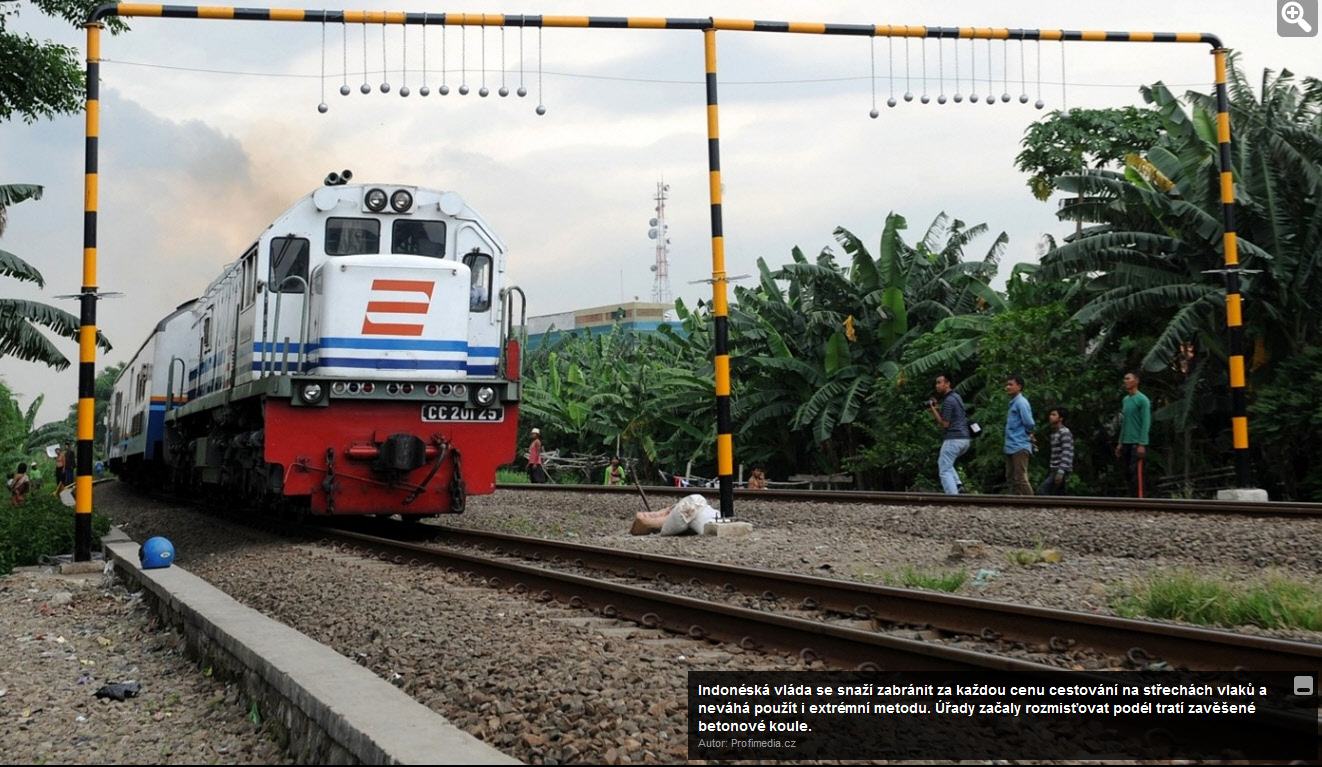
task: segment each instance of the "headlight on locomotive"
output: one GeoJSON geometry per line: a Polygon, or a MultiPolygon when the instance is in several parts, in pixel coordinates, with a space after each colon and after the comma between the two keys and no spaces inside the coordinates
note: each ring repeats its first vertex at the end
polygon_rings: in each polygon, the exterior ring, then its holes
{"type": "Polygon", "coordinates": [[[390,197],[390,203],[393,210],[399,213],[403,213],[409,211],[413,205],[413,196],[406,190],[401,189],[394,192],[390,197]]]}
{"type": "Polygon", "coordinates": [[[380,212],[386,207],[387,201],[387,196],[384,190],[378,188],[374,188],[367,191],[364,198],[365,203],[369,210],[376,212],[380,212]]]}
{"type": "Polygon", "coordinates": [[[482,407],[490,406],[494,402],[496,394],[494,388],[490,386],[483,386],[476,389],[475,400],[476,404],[482,407]]]}
{"type": "Polygon", "coordinates": [[[299,392],[299,396],[304,403],[309,405],[313,405],[317,404],[321,401],[324,391],[323,387],[317,383],[309,383],[302,386],[299,392]]]}

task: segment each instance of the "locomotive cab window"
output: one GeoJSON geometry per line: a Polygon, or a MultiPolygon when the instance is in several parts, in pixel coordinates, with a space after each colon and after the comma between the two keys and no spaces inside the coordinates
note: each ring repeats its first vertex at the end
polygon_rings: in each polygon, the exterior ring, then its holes
{"type": "Polygon", "coordinates": [[[392,226],[392,242],[391,253],[417,255],[444,259],[446,227],[444,221],[410,220],[395,220],[392,226]]]}
{"type": "Polygon", "coordinates": [[[463,261],[470,269],[470,312],[485,312],[491,308],[492,256],[480,253],[474,252],[464,256],[463,261]]]}
{"type": "Polygon", "coordinates": [[[353,218],[329,218],[326,223],[325,236],[325,251],[327,255],[337,256],[379,253],[380,223],[377,219],[353,218]]]}
{"type": "Polygon", "coordinates": [[[294,293],[301,293],[305,290],[303,284],[293,279],[286,285],[285,280],[293,275],[307,281],[310,245],[308,239],[291,237],[271,239],[270,256],[270,276],[269,287],[273,292],[294,293]]]}

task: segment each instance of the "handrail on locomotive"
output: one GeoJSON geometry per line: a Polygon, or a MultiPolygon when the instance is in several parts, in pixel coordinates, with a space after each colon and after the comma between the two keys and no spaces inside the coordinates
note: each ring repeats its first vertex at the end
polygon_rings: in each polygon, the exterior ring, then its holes
{"type": "MultiPolygon", "coordinates": [[[[297,371],[301,373],[305,370],[305,360],[307,341],[307,329],[311,303],[311,297],[308,281],[297,275],[291,275],[284,278],[276,288],[277,294],[273,324],[278,334],[281,306],[285,286],[292,280],[302,287],[303,304],[302,309],[298,353],[298,364],[297,371]]],[[[289,339],[286,335],[282,347],[283,351],[281,361],[281,375],[288,375],[288,365],[289,339]]],[[[271,374],[272,365],[263,364],[263,378],[271,374]]],[[[266,334],[267,328],[263,324],[263,344],[266,349],[270,348],[266,334]]]]}

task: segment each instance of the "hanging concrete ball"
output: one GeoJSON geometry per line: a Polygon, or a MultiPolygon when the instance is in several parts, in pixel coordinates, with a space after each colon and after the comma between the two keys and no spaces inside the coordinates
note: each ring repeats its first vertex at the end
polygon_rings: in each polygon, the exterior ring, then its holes
{"type": "Polygon", "coordinates": [[[498,95],[501,97],[507,97],[510,91],[507,87],[501,86],[498,91],[498,95]]]}
{"type": "Polygon", "coordinates": [[[947,98],[944,94],[940,94],[937,99],[938,104],[943,104],[947,103],[947,98]]]}
{"type": "Polygon", "coordinates": [[[458,90],[460,95],[468,95],[470,88],[465,84],[461,84],[458,90]]]}
{"type": "Polygon", "coordinates": [[[364,82],[360,87],[360,92],[363,94],[368,94],[372,91],[370,84],[364,82]]]}
{"type": "Polygon", "coordinates": [[[403,85],[400,89],[399,94],[400,96],[405,98],[409,96],[411,92],[407,85],[403,85]]]}
{"type": "Polygon", "coordinates": [[[878,118],[880,112],[874,107],[869,113],[870,117],[874,119],[878,118]]]}
{"type": "Polygon", "coordinates": [[[443,85],[439,87],[438,92],[441,96],[449,95],[450,89],[448,85],[443,84],[443,85]]]}
{"type": "Polygon", "coordinates": [[[920,101],[922,104],[926,104],[930,103],[930,98],[926,93],[920,97],[920,101]]]}
{"type": "Polygon", "coordinates": [[[346,84],[340,87],[339,91],[342,96],[346,96],[350,95],[351,90],[349,86],[346,84]]]}
{"type": "Polygon", "coordinates": [[[898,104],[894,97],[890,97],[886,102],[889,107],[894,107],[898,104]]]}
{"type": "Polygon", "coordinates": [[[431,93],[429,86],[423,85],[419,90],[419,95],[423,97],[427,97],[431,93]]]}
{"type": "Polygon", "coordinates": [[[488,96],[490,92],[486,86],[482,86],[478,91],[479,96],[484,98],[488,96]]]}
{"type": "Polygon", "coordinates": [[[380,86],[380,90],[382,94],[390,92],[391,87],[388,82],[382,82],[380,86]]]}
{"type": "Polygon", "coordinates": [[[980,96],[976,93],[971,93],[969,96],[970,103],[978,103],[980,96]]]}
{"type": "Polygon", "coordinates": [[[1003,92],[1001,99],[1002,103],[1006,103],[1010,102],[1011,98],[1010,94],[1007,92],[1003,92]]]}
{"type": "Polygon", "coordinates": [[[318,105],[317,109],[320,113],[324,114],[328,112],[329,108],[328,104],[323,102],[318,105]]]}
{"type": "Polygon", "coordinates": [[[961,103],[963,100],[963,94],[957,93],[953,96],[953,100],[957,103],[961,103]]]}
{"type": "Polygon", "coordinates": [[[546,114],[546,106],[539,104],[535,110],[536,114],[540,116],[546,114]]]}
{"type": "Polygon", "coordinates": [[[995,105],[996,101],[995,97],[989,95],[986,100],[986,105],[995,105]]]}
{"type": "Polygon", "coordinates": [[[1045,104],[1043,100],[1040,99],[1035,102],[1035,108],[1040,110],[1044,108],[1045,104]]]}
{"type": "Polygon", "coordinates": [[[1021,94],[1019,97],[1019,102],[1022,104],[1026,104],[1029,100],[1029,96],[1026,94],[1021,94]]]}
{"type": "Polygon", "coordinates": [[[911,102],[914,97],[912,92],[906,92],[903,97],[905,102],[911,102]]]}

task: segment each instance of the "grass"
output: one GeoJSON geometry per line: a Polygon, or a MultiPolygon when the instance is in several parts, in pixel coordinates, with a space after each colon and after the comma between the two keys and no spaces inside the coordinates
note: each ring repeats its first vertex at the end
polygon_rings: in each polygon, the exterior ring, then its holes
{"type": "Polygon", "coordinates": [[[530,484],[530,480],[526,471],[515,469],[506,469],[502,468],[497,470],[496,475],[496,482],[502,484],[530,484]]]}
{"type": "Polygon", "coordinates": [[[1229,627],[1250,625],[1265,628],[1322,630],[1322,587],[1278,577],[1256,583],[1240,584],[1209,579],[1185,572],[1156,575],[1132,588],[1130,593],[1118,597],[1112,602],[1116,612],[1127,617],[1146,617],[1229,627]]]}
{"type": "Polygon", "coordinates": [[[862,565],[854,565],[851,569],[852,578],[861,582],[876,583],[883,583],[888,586],[900,586],[908,588],[922,588],[947,592],[957,591],[968,579],[968,572],[964,569],[947,571],[935,570],[921,570],[910,566],[898,571],[888,571],[874,570],[862,565]]]}
{"type": "Polygon", "coordinates": [[[886,583],[893,585],[897,584],[910,588],[922,588],[946,592],[953,592],[959,589],[968,579],[968,572],[962,569],[958,570],[944,571],[937,570],[933,571],[919,570],[912,567],[907,567],[898,573],[887,576],[886,583]]]}
{"type": "MultiPolygon", "coordinates": [[[[5,499],[0,507],[0,575],[9,574],[14,566],[36,565],[41,556],[72,553],[74,545],[74,514],[72,509],[65,506],[49,492],[34,491],[23,505],[13,506],[5,499]]],[[[104,515],[92,515],[94,546],[108,531],[111,523],[104,515]]]]}

